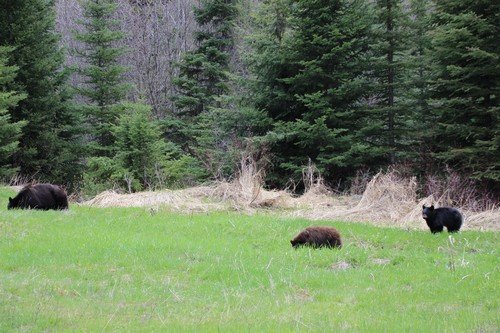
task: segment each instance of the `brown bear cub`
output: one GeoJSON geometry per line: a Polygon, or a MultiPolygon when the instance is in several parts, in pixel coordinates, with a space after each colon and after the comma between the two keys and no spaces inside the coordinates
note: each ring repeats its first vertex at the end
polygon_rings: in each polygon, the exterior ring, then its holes
{"type": "Polygon", "coordinates": [[[295,238],[290,241],[293,247],[296,248],[303,245],[313,247],[313,248],[328,247],[332,248],[336,247],[341,248],[342,244],[341,238],[339,232],[335,228],[331,227],[321,226],[316,227],[309,227],[300,232],[295,238]]]}

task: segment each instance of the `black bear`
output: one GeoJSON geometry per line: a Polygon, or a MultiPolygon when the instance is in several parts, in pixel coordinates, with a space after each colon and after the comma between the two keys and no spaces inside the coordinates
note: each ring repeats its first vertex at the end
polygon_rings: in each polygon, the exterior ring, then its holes
{"type": "Polygon", "coordinates": [[[423,204],[423,210],[422,215],[430,229],[432,233],[443,232],[443,227],[447,228],[448,232],[455,232],[459,230],[462,224],[463,220],[462,214],[458,210],[454,208],[444,207],[438,208],[434,208],[434,206],[427,207],[423,204]]]}
{"type": "Polygon", "coordinates": [[[68,201],[66,192],[60,186],[49,184],[37,184],[33,185],[27,185],[18,193],[16,197],[12,198],[9,197],[8,209],[18,208],[25,209],[39,209],[44,210],[55,209],[55,210],[68,208],[68,201]]]}
{"type": "Polygon", "coordinates": [[[331,227],[324,227],[320,226],[318,227],[309,227],[300,232],[295,238],[290,241],[293,247],[296,248],[302,245],[310,246],[314,248],[325,247],[336,247],[340,248],[342,244],[341,238],[339,232],[335,228],[331,227]]]}

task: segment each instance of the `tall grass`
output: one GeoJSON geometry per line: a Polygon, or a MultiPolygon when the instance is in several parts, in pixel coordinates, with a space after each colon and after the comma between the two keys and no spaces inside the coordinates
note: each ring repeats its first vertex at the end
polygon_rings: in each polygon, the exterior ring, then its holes
{"type": "Polygon", "coordinates": [[[376,227],[362,224],[325,221],[320,223],[335,226],[343,234],[344,247],[340,250],[292,249],[289,240],[301,229],[311,224],[309,220],[284,218],[266,214],[248,216],[235,213],[181,214],[160,210],[153,212],[145,208],[98,208],[73,206],[67,211],[5,211],[9,192],[0,192],[0,331],[234,331],[406,331],[448,332],[467,331],[495,332],[499,330],[499,278],[498,233],[467,231],[450,236],[445,233],[433,235],[429,232],[376,227]]]}

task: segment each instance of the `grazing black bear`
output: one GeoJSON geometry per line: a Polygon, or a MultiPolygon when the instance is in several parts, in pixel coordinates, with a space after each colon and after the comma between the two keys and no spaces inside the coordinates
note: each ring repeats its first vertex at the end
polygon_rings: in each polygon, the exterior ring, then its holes
{"type": "Polygon", "coordinates": [[[462,214],[458,210],[454,208],[444,207],[438,208],[434,208],[434,206],[427,207],[423,204],[423,210],[422,215],[430,229],[432,233],[443,232],[443,227],[447,228],[448,232],[455,232],[459,230],[462,224],[463,220],[462,214]]]}
{"type": "Polygon", "coordinates": [[[60,186],[49,184],[36,184],[26,186],[18,193],[16,197],[12,198],[9,197],[8,209],[18,208],[25,209],[39,209],[43,210],[56,209],[68,209],[68,201],[66,192],[60,186]]]}
{"type": "Polygon", "coordinates": [[[300,232],[295,238],[290,241],[293,247],[296,248],[302,245],[310,246],[314,248],[325,247],[336,247],[340,248],[342,244],[341,238],[339,232],[335,228],[331,227],[323,227],[309,227],[300,232]]]}

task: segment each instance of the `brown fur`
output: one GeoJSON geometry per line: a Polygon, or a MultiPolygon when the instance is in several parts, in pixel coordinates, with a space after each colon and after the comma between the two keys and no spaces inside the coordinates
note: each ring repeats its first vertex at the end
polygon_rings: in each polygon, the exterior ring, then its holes
{"type": "Polygon", "coordinates": [[[341,248],[342,244],[341,237],[339,233],[335,228],[331,227],[321,226],[316,227],[309,227],[300,232],[295,238],[290,241],[293,247],[296,248],[303,245],[306,246],[310,246],[314,248],[325,247],[336,247],[341,248]]]}

